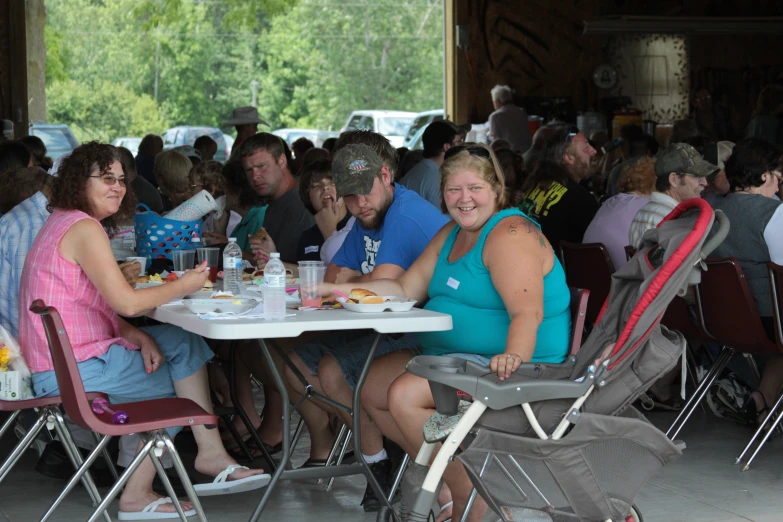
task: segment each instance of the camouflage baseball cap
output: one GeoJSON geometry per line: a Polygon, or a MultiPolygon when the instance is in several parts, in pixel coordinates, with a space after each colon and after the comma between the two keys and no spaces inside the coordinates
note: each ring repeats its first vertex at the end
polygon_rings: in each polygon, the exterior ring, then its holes
{"type": "Polygon", "coordinates": [[[371,192],[375,179],[383,165],[381,160],[375,151],[367,145],[361,144],[349,144],[338,150],[334,157],[332,164],[332,172],[338,199],[347,195],[365,195],[371,192]]]}
{"type": "Polygon", "coordinates": [[[666,177],[672,172],[679,174],[690,174],[701,177],[706,177],[720,169],[718,167],[704,160],[700,154],[690,145],[683,143],[675,143],[667,146],[659,151],[656,157],[655,174],[660,177],[666,177]]]}

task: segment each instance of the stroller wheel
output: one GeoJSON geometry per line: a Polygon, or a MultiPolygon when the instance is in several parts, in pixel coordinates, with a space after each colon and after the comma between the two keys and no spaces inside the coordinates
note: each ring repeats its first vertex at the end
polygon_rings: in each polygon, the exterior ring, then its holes
{"type": "Polygon", "coordinates": [[[641,512],[637,506],[633,505],[631,508],[630,514],[625,518],[626,522],[644,522],[642,517],[641,512]]]}

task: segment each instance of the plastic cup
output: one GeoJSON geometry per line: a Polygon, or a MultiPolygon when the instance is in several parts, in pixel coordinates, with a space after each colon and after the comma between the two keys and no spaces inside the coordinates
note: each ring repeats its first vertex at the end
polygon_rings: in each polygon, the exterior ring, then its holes
{"type": "Polygon", "coordinates": [[[201,263],[206,260],[209,270],[209,280],[213,283],[215,283],[218,269],[220,248],[214,247],[203,247],[201,248],[197,248],[196,251],[198,258],[198,262],[201,263]]]}
{"type": "Polygon", "coordinates": [[[140,263],[141,267],[141,271],[140,275],[146,275],[146,271],[148,259],[145,257],[138,256],[136,257],[127,257],[126,260],[128,262],[136,261],[140,263]]]}
{"type": "Polygon", "coordinates": [[[325,263],[321,261],[303,261],[299,263],[299,271],[300,293],[303,307],[317,307],[321,306],[321,297],[319,291],[319,284],[323,282],[326,269],[325,263]]]}
{"type": "Polygon", "coordinates": [[[191,250],[178,250],[176,251],[172,251],[172,259],[175,271],[183,271],[191,269],[195,266],[195,251],[191,250]]]}

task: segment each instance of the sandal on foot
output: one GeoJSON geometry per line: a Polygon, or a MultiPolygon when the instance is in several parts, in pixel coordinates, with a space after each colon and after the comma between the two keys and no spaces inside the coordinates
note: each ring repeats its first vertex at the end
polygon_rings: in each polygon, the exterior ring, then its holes
{"type": "Polygon", "coordinates": [[[752,426],[759,426],[762,415],[769,412],[769,407],[763,393],[756,391],[750,393],[745,400],[745,404],[742,410],[742,415],[746,422],[752,426]],[[756,402],[753,396],[753,393],[758,393],[762,400],[763,406],[761,410],[758,410],[756,402]]]}
{"type": "Polygon", "coordinates": [[[235,480],[228,480],[228,476],[238,469],[249,469],[248,467],[235,464],[229,466],[223,471],[215,477],[214,481],[210,483],[197,484],[193,486],[196,494],[200,497],[239,493],[259,489],[266,486],[271,481],[271,475],[267,474],[263,474],[255,475],[235,480]]]}
{"type": "MultiPolygon", "coordinates": [[[[158,512],[157,508],[163,504],[174,503],[170,497],[165,497],[152,502],[145,507],[141,512],[130,512],[118,511],[118,520],[152,520],[175,519],[180,519],[179,515],[176,511],[172,512],[158,512]]],[[[186,517],[196,516],[196,511],[193,509],[183,511],[186,517]]]]}
{"type": "MultiPolygon", "coordinates": [[[[442,513],[453,506],[453,501],[449,501],[442,506],[441,505],[439,511],[436,515],[433,511],[433,515],[432,520],[437,520],[437,519],[440,515],[442,513]]],[[[452,518],[448,518],[443,522],[451,522],[452,518]]]]}

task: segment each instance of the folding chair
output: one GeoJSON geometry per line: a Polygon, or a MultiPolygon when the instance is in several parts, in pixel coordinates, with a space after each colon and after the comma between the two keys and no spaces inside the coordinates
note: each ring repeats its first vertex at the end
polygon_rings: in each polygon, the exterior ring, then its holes
{"type": "Polygon", "coordinates": [[[193,401],[179,398],[151,400],[132,403],[112,405],[112,410],[124,410],[128,416],[128,424],[114,424],[110,413],[97,414],[92,411],[64,325],[56,309],[47,306],[39,299],[30,306],[31,311],[41,316],[47,337],[63,405],[71,420],[78,425],[102,435],[96,447],[90,454],[42,519],[42,522],[49,519],[66,496],[75,486],[113,437],[137,433],[142,439],[143,447],[88,520],[94,522],[102,515],[108,518],[105,512],[110,504],[145,458],[150,457],[182,521],[187,521],[186,517],[160,460],[164,449],[168,449],[179,477],[201,522],[206,522],[206,517],[177,451],[165,428],[202,425],[214,429],[217,424],[217,417],[206,412],[193,401]]]}
{"type": "Polygon", "coordinates": [[[561,241],[560,245],[562,262],[566,277],[566,282],[569,287],[589,290],[591,298],[588,303],[586,317],[587,324],[591,326],[595,323],[608,296],[611,284],[611,276],[615,270],[607,249],[602,243],[592,243],[580,244],[561,241]]]}
{"type": "MultiPolygon", "coordinates": [[[[783,266],[770,262],[768,265],[768,269],[773,308],[773,317],[775,325],[775,341],[779,351],[783,353],[783,327],[781,319],[781,315],[780,304],[783,299],[783,266]]],[[[743,467],[743,471],[747,470],[754,459],[773,432],[778,428],[782,417],[779,413],[781,405],[783,402],[783,394],[781,394],[769,412],[767,419],[774,419],[773,423],[765,433],[762,439],[758,444],[750,457],[743,467]]],[[[743,458],[753,445],[758,437],[763,433],[767,421],[758,428],[749,442],[737,459],[735,463],[741,463],[743,458]]]]}
{"type": "Polygon", "coordinates": [[[583,336],[585,329],[585,324],[590,294],[590,290],[578,288],[569,288],[571,296],[570,306],[572,329],[569,354],[573,356],[577,354],[582,344],[583,336]]]}
{"type": "MultiPolygon", "coordinates": [[[[705,260],[707,268],[701,275],[702,280],[696,289],[696,300],[700,329],[710,338],[722,346],[720,353],[714,363],[666,434],[669,438],[674,439],[707,393],[715,381],[735,354],[740,353],[752,355],[780,355],[783,350],[767,336],[738,260],[731,258],[717,258],[705,260]]],[[[748,358],[753,369],[752,359],[748,358]]]]}

